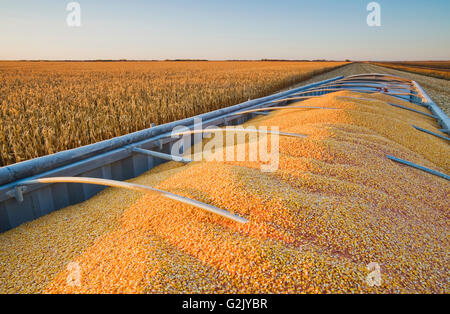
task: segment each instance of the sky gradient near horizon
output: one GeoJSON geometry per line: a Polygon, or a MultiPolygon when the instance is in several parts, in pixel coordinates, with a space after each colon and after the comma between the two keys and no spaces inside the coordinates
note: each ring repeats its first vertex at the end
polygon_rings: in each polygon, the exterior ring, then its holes
{"type": "Polygon", "coordinates": [[[127,0],[80,0],[82,26],[73,28],[67,26],[66,21],[67,14],[66,5],[72,1],[58,0],[0,0],[0,60],[37,59],[57,60],[66,59],[174,59],[178,58],[219,60],[226,59],[328,59],[377,60],[450,60],[450,0],[377,0],[381,7],[381,27],[369,27],[365,21],[369,12],[365,8],[371,0],[277,0],[127,0]]]}

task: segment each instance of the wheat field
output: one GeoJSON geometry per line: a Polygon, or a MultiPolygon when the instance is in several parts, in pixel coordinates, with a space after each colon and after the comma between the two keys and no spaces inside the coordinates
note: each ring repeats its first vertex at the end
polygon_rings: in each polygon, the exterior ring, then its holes
{"type": "Polygon", "coordinates": [[[450,80],[450,61],[415,61],[411,62],[390,62],[374,63],[377,65],[397,70],[418,74],[424,75],[441,79],[450,80]]]}
{"type": "Polygon", "coordinates": [[[1,149],[0,166],[3,166],[116,137],[150,127],[152,123],[160,124],[192,116],[239,103],[243,101],[267,95],[344,64],[340,62],[76,62],[5,62],[0,62],[0,145],[1,149]]]}

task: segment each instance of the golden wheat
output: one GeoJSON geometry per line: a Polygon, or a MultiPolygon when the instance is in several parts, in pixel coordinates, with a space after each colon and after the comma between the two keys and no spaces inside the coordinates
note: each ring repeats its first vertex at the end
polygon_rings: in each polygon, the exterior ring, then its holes
{"type": "Polygon", "coordinates": [[[374,63],[374,64],[385,67],[397,70],[413,73],[424,75],[441,79],[450,80],[450,73],[449,69],[450,61],[444,62],[404,62],[394,63],[387,62],[379,63],[374,63]]]}
{"type": "Polygon", "coordinates": [[[0,162],[1,166],[93,143],[150,127],[151,123],[160,124],[191,116],[232,105],[249,99],[266,95],[299,82],[312,76],[343,64],[335,62],[72,62],[0,62],[0,145],[1,149],[0,162]]]}

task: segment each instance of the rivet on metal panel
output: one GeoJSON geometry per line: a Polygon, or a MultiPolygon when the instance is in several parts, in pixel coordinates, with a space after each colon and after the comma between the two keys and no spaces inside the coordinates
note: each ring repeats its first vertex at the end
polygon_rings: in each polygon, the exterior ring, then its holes
{"type": "Polygon", "coordinates": [[[20,203],[22,203],[24,199],[23,198],[23,194],[27,189],[26,187],[22,186],[17,186],[12,190],[8,191],[7,194],[8,196],[16,198],[16,200],[20,203]]]}

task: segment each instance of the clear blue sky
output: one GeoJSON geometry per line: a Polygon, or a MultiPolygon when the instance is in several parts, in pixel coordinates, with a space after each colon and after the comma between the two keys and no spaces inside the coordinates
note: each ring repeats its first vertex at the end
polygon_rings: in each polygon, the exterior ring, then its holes
{"type": "Polygon", "coordinates": [[[367,12],[366,7],[371,0],[210,0],[80,0],[82,24],[81,28],[69,28],[66,24],[66,5],[71,1],[59,0],[0,0],[0,59],[156,59],[179,58],[232,59],[249,59],[272,58],[299,59],[408,60],[450,59],[450,0],[378,0],[381,6],[381,27],[369,27],[366,23],[367,12]]]}

